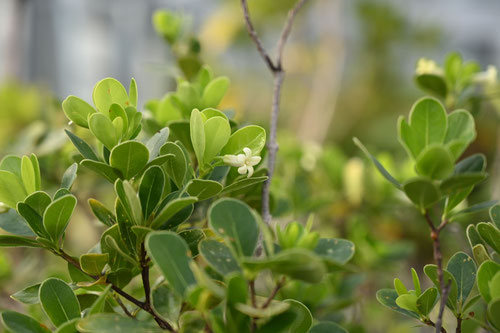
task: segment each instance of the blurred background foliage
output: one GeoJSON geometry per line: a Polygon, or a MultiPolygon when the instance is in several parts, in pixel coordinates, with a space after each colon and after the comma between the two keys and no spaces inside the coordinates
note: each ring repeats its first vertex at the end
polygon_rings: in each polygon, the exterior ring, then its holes
{"type": "MultiPolygon", "coordinates": [[[[295,220],[304,222],[313,215],[316,229],[323,235],[348,238],[356,243],[356,254],[350,271],[336,275],[317,285],[293,284],[282,290],[282,297],[294,297],[304,302],[318,319],[337,320],[354,332],[428,332],[427,328],[418,327],[378,305],[375,299],[375,290],[391,286],[393,277],[413,266],[420,272],[424,264],[432,262],[432,249],[426,225],[404,197],[383,180],[352,143],[352,136],[359,137],[393,174],[403,179],[413,172],[397,140],[396,117],[408,112],[415,99],[425,94],[414,82],[415,63],[422,56],[441,62],[450,51],[459,51],[465,59],[478,61],[483,71],[487,65],[500,65],[500,40],[498,36],[500,3],[490,0],[479,3],[468,1],[432,1],[402,2],[387,0],[313,0],[298,18],[284,56],[286,74],[280,119],[278,168],[272,183],[274,215],[278,223],[295,220]]],[[[64,135],[65,122],[60,103],[69,93],[90,100],[91,89],[102,77],[113,76],[125,83],[135,76],[139,87],[139,105],[149,105],[175,89],[177,76],[193,77],[202,64],[210,64],[216,76],[225,75],[232,80],[221,108],[235,111],[237,120],[267,126],[271,99],[271,78],[244,29],[239,0],[142,1],[122,0],[105,1],[21,0],[1,0],[0,7],[0,156],[33,152],[39,156],[45,188],[55,188],[67,166],[73,162],[74,150],[64,135]],[[152,18],[155,9],[167,9],[176,15],[152,18]]],[[[481,151],[488,157],[490,178],[473,192],[470,203],[500,198],[500,132],[498,128],[500,87],[495,83],[474,94],[476,98],[468,105],[476,119],[478,138],[464,156],[481,151]]],[[[19,305],[9,298],[10,294],[38,280],[48,274],[65,277],[67,273],[57,260],[33,249],[0,251],[0,308],[15,308],[19,305]]],[[[94,197],[112,206],[111,188],[98,182],[90,172],[81,168],[73,191],[79,195],[79,206],[68,229],[67,243],[74,252],[86,251],[96,243],[98,233],[87,203],[87,198],[94,197]]],[[[254,22],[266,46],[274,45],[284,19],[294,0],[250,0],[249,4],[254,22]]],[[[463,227],[484,217],[480,215],[463,217],[444,237],[445,258],[459,249],[468,249],[463,227]]],[[[466,331],[474,332],[473,324],[467,323],[466,331]]]]}

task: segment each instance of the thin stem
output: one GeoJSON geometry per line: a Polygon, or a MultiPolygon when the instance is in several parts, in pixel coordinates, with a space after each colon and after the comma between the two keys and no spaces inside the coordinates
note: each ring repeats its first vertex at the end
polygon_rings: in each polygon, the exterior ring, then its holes
{"type": "MultiPolygon", "coordinates": [[[[156,314],[152,308],[148,303],[140,301],[120,288],[113,284],[108,281],[105,281],[111,285],[111,289],[121,296],[145,311],[151,314],[160,327],[167,330],[171,332],[176,332],[171,325],[156,314]]],[[[86,273],[81,267],[79,263],[72,257],[61,249],[59,251],[54,253],[62,258],[79,270],[83,273],[97,280],[99,277],[86,273]]]]}
{"type": "MultiPolygon", "coordinates": [[[[436,325],[432,320],[428,319],[423,322],[429,326],[434,327],[436,327],[436,325]]],[[[448,332],[444,329],[446,328],[441,327],[440,332],[442,333],[446,333],[448,332]]]]}
{"type": "Polygon", "coordinates": [[[268,307],[271,303],[274,298],[278,292],[283,286],[285,283],[285,277],[281,277],[283,278],[276,284],[275,288],[274,288],[264,304],[263,304],[261,308],[264,309],[268,307]]]}
{"type": "Polygon", "coordinates": [[[140,259],[141,269],[141,276],[142,278],[145,295],[145,303],[149,305],[151,304],[150,294],[151,292],[149,274],[149,264],[145,247],[143,242],[141,245],[141,255],[140,259]]]}
{"type": "Polygon", "coordinates": [[[134,314],[133,316],[132,314],[123,303],[119,297],[115,295],[115,299],[126,315],[132,318],[135,318],[134,314]]]}
{"type": "Polygon", "coordinates": [[[462,320],[463,320],[461,316],[458,316],[457,318],[457,322],[456,333],[461,333],[462,331],[462,320]]]}
{"type": "Polygon", "coordinates": [[[441,232],[447,224],[449,222],[444,219],[438,227],[435,226],[428,212],[426,212],[424,216],[426,221],[431,229],[431,238],[433,241],[433,249],[434,259],[436,263],[437,267],[437,275],[441,293],[441,297],[439,310],[438,317],[435,324],[436,333],[440,333],[441,331],[444,312],[445,306],[447,300],[450,287],[450,283],[445,284],[443,271],[441,246],[439,237],[441,232]]]}
{"type": "Polygon", "coordinates": [[[273,96],[271,113],[270,128],[268,147],[268,179],[264,182],[262,192],[262,211],[263,219],[266,224],[270,224],[272,217],[270,211],[270,205],[269,201],[270,195],[270,186],[274,171],[276,157],[278,149],[277,138],[277,128],[280,106],[281,91],[285,72],[282,65],[282,59],[284,48],[292,29],[293,23],[298,12],[308,0],[299,0],[289,12],[279,39],[277,45],[277,56],[274,62],[264,47],[253,25],[248,8],[247,0],[241,0],[241,4],[244,18],[247,30],[259,53],[274,77],[273,90],[273,96]]]}
{"type": "Polygon", "coordinates": [[[253,280],[252,279],[249,283],[251,299],[251,302],[253,307],[257,307],[256,302],[255,284],[255,281],[253,280]]]}

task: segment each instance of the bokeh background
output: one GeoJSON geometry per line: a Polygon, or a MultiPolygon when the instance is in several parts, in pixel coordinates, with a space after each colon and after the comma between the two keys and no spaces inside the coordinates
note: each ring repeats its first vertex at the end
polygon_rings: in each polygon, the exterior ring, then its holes
{"type": "MultiPolygon", "coordinates": [[[[357,251],[351,271],[325,283],[320,292],[303,291],[306,301],[318,316],[341,321],[354,332],[431,332],[381,307],[375,300],[376,289],[391,286],[394,275],[410,282],[409,268],[414,267],[422,274],[422,267],[433,260],[426,224],[414,209],[380,177],[352,143],[352,136],[359,137],[397,176],[411,174],[404,150],[397,142],[396,121],[399,115],[407,114],[413,102],[424,94],[414,83],[415,64],[419,58],[426,57],[442,63],[450,51],[460,52],[465,60],[476,60],[484,69],[488,65],[500,66],[500,2],[495,0],[398,1],[394,0],[311,0],[298,17],[284,55],[285,79],[280,120],[278,171],[273,183],[275,216],[282,221],[305,221],[311,212],[315,214],[315,228],[326,234],[348,238],[356,243],[357,251]]],[[[36,153],[40,158],[45,188],[53,188],[72,161],[73,149],[64,135],[63,128],[68,127],[60,106],[66,95],[76,95],[90,102],[93,85],[104,77],[115,77],[126,85],[133,76],[139,86],[139,106],[175,89],[175,78],[179,73],[175,51],[155,31],[151,23],[152,14],[158,9],[168,9],[182,15],[185,34],[199,40],[199,56],[219,75],[227,75],[233,83],[221,107],[235,110],[238,120],[267,126],[271,101],[272,78],[246,33],[238,0],[0,0],[0,155],[36,153]]],[[[500,89],[498,85],[473,109],[479,136],[466,155],[482,151],[488,158],[490,179],[474,191],[470,203],[500,198],[500,136],[497,106],[500,89]]],[[[0,308],[20,308],[9,295],[48,274],[66,277],[59,261],[34,250],[0,250],[0,308]]],[[[70,225],[66,243],[75,252],[87,251],[98,240],[99,230],[85,202],[90,196],[112,203],[109,186],[99,183],[87,170],[81,170],[74,189],[79,198],[79,208],[70,225]]],[[[250,0],[250,8],[256,26],[266,47],[273,48],[292,0],[250,0]]],[[[468,216],[451,227],[444,240],[445,258],[467,246],[463,227],[485,216],[468,216]]],[[[466,331],[475,332],[474,323],[466,323],[466,331]]]]}

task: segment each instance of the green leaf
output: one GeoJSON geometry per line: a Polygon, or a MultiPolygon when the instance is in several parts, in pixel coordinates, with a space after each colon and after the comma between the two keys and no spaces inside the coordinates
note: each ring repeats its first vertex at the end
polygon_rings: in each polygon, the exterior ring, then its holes
{"type": "Polygon", "coordinates": [[[416,294],[412,292],[413,293],[408,293],[401,295],[400,294],[396,300],[396,303],[400,308],[417,313],[418,313],[417,302],[417,298],[416,294]]]}
{"type": "Polygon", "coordinates": [[[171,142],[167,142],[161,147],[160,152],[161,155],[172,154],[176,156],[167,160],[163,167],[169,177],[171,178],[178,188],[182,188],[184,180],[186,175],[187,169],[187,162],[181,147],[175,143],[171,142]]]}
{"type": "Polygon", "coordinates": [[[248,205],[238,200],[230,198],[224,198],[218,200],[211,205],[207,213],[210,227],[220,236],[227,239],[228,242],[233,248],[239,256],[252,256],[256,247],[259,235],[259,230],[256,215],[248,205]]]}
{"type": "Polygon", "coordinates": [[[162,197],[165,184],[165,177],[161,167],[157,166],[152,166],[146,170],[141,180],[139,188],[139,196],[143,214],[144,218],[148,219],[149,217],[158,205],[162,197]]]}
{"type": "Polygon", "coordinates": [[[185,197],[181,198],[174,199],[168,202],[156,215],[150,226],[152,229],[156,229],[160,227],[168,228],[172,228],[178,226],[171,223],[165,226],[164,224],[171,218],[178,213],[183,209],[194,203],[199,200],[195,197],[185,197]]]}
{"type": "Polygon", "coordinates": [[[413,268],[411,268],[412,279],[415,290],[417,296],[420,296],[421,294],[421,287],[419,278],[417,273],[415,269],[413,268]]]}
{"type": "Polygon", "coordinates": [[[500,253],[500,230],[496,228],[494,224],[482,222],[478,224],[477,223],[476,228],[478,232],[486,243],[498,253],[500,253]]]}
{"type": "Polygon", "coordinates": [[[165,127],[158,132],[156,133],[147,141],[146,146],[149,152],[150,152],[149,161],[151,161],[155,158],[157,157],[160,152],[161,147],[165,144],[169,136],[169,132],[170,132],[168,127],[165,127]]]}
{"type": "Polygon", "coordinates": [[[105,305],[106,301],[106,299],[112,286],[108,285],[101,293],[94,303],[93,303],[88,312],[88,315],[91,315],[104,312],[105,305]]]}
{"type": "Polygon", "coordinates": [[[495,300],[488,304],[488,316],[489,320],[497,330],[500,330],[500,299],[495,299],[495,300]]]}
{"type": "Polygon", "coordinates": [[[475,283],[476,279],[476,266],[472,258],[463,252],[456,252],[450,259],[447,266],[447,270],[453,275],[457,284],[457,289],[458,301],[462,303],[459,304],[464,304],[470,293],[475,283]]]}
{"type": "Polygon", "coordinates": [[[256,318],[270,318],[285,312],[290,308],[290,303],[279,301],[273,300],[267,308],[254,307],[250,305],[246,304],[240,303],[235,304],[235,308],[239,311],[251,317],[256,318]]]}
{"type": "Polygon", "coordinates": [[[453,172],[454,166],[454,159],[449,150],[443,146],[434,144],[424,148],[417,158],[415,167],[417,172],[421,175],[429,177],[433,179],[443,179],[449,176],[453,172]]]}
{"type": "Polygon", "coordinates": [[[57,190],[53,197],[53,200],[56,200],[62,197],[67,195],[71,195],[72,193],[67,189],[65,188],[61,188],[57,190]]]}
{"type": "Polygon", "coordinates": [[[17,292],[10,296],[13,299],[24,304],[38,304],[39,302],[39,289],[41,284],[39,282],[38,284],[32,285],[25,288],[17,292]]]}
{"type": "Polygon", "coordinates": [[[156,313],[157,313],[164,319],[171,323],[176,323],[179,317],[181,309],[182,303],[182,298],[175,293],[166,285],[162,284],[153,289],[151,293],[152,306],[156,313]]]}
{"type": "Polygon", "coordinates": [[[228,304],[233,305],[240,303],[246,303],[248,299],[248,284],[246,280],[239,274],[226,274],[227,286],[227,300],[228,304]]]}
{"type": "Polygon", "coordinates": [[[110,165],[114,168],[119,169],[125,179],[130,179],[145,167],[149,159],[149,152],[145,145],[136,141],[126,141],[115,147],[111,150],[110,161],[110,165]]]}
{"type": "MultiPolygon", "coordinates": [[[[143,225],[144,220],[140,200],[137,194],[131,184],[127,181],[117,180],[115,183],[115,191],[118,196],[119,201],[122,205],[124,209],[126,214],[131,222],[136,225],[143,225]]],[[[120,222],[118,214],[117,215],[118,222],[120,222]]]]}
{"type": "Polygon", "coordinates": [[[472,224],[467,227],[466,232],[469,243],[469,244],[471,247],[471,248],[478,244],[483,244],[484,246],[484,243],[479,234],[477,231],[476,226],[472,224]]]}
{"type": "Polygon", "coordinates": [[[500,229],[500,205],[496,205],[492,207],[491,207],[489,211],[489,214],[492,221],[497,227],[498,228],[500,229]]]}
{"type": "Polygon", "coordinates": [[[226,114],[221,111],[214,108],[206,108],[201,111],[201,112],[206,118],[207,120],[214,117],[221,117],[228,121],[230,121],[229,120],[226,114]]]}
{"type": "Polygon", "coordinates": [[[409,116],[410,120],[409,124],[416,134],[416,138],[419,142],[421,147],[424,148],[434,143],[443,143],[446,133],[448,125],[447,115],[445,109],[437,99],[428,97],[425,97],[418,100],[413,106],[409,116]]]}
{"type": "Polygon", "coordinates": [[[5,170],[0,170],[0,202],[11,208],[15,208],[17,203],[24,201],[27,194],[20,178],[13,173],[5,170]]]}
{"type": "Polygon", "coordinates": [[[402,296],[400,295],[408,294],[408,290],[407,289],[399,278],[395,278],[394,281],[394,287],[398,294],[398,295],[402,296]]]}
{"type": "Polygon", "coordinates": [[[455,174],[448,177],[448,178],[444,179],[440,186],[441,192],[448,194],[474,186],[482,181],[487,178],[487,174],[482,172],[477,172],[473,173],[465,173],[455,174]]]}
{"type": "Polygon", "coordinates": [[[123,107],[117,104],[112,104],[107,114],[109,118],[112,122],[115,128],[116,137],[119,139],[122,138],[126,138],[129,125],[129,122],[127,114],[123,107]]]}
{"type": "Polygon", "coordinates": [[[61,184],[61,188],[66,188],[66,189],[70,190],[77,176],[78,165],[77,163],[73,163],[70,167],[67,168],[63,175],[61,184]]]}
{"type": "Polygon", "coordinates": [[[31,154],[29,157],[33,166],[35,175],[35,187],[36,191],[40,191],[41,189],[41,179],[39,163],[37,158],[35,154],[31,154]]]}
{"type": "Polygon", "coordinates": [[[210,180],[198,179],[193,179],[188,183],[187,188],[187,192],[192,196],[197,197],[199,201],[205,200],[214,196],[218,194],[222,191],[223,187],[219,182],[214,181],[210,180]]]}
{"type": "Polygon", "coordinates": [[[207,120],[204,124],[205,142],[205,148],[203,158],[203,163],[208,164],[217,156],[218,156],[221,150],[227,143],[231,135],[231,129],[228,120],[224,118],[220,117],[212,117],[207,120]]]}
{"type": "Polygon", "coordinates": [[[120,288],[123,288],[127,286],[132,279],[133,277],[131,270],[126,268],[120,268],[112,272],[107,275],[107,280],[111,283],[115,285],[120,288]]]}
{"type": "Polygon", "coordinates": [[[105,266],[109,260],[109,254],[88,253],[80,256],[79,260],[82,270],[91,275],[96,276],[100,276],[105,266]]]}
{"type": "Polygon", "coordinates": [[[243,189],[265,181],[269,178],[266,176],[262,176],[260,177],[256,177],[246,178],[246,177],[240,180],[238,180],[227,186],[221,191],[221,194],[231,193],[231,192],[243,189]]]}
{"type": "Polygon", "coordinates": [[[50,333],[51,331],[44,325],[38,322],[33,318],[17,312],[11,311],[4,311],[0,313],[0,317],[3,323],[4,327],[12,332],[19,333],[50,333]]]}
{"type": "Polygon", "coordinates": [[[268,269],[277,274],[283,274],[295,279],[311,283],[319,283],[326,274],[326,268],[320,257],[308,250],[297,248],[294,248],[282,251],[271,257],[264,259],[245,259],[241,262],[245,268],[255,272],[268,269]]]}
{"type": "Polygon", "coordinates": [[[364,153],[372,162],[383,177],[391,183],[397,188],[401,190],[402,186],[383,166],[366,148],[357,138],[353,138],[354,143],[361,149],[364,153]]]}
{"type": "Polygon", "coordinates": [[[343,239],[333,239],[321,238],[313,251],[317,254],[325,260],[326,260],[327,265],[331,265],[335,267],[339,265],[344,265],[353,257],[355,248],[354,244],[350,241],[343,239]]]}
{"type": "Polygon", "coordinates": [[[252,155],[257,155],[261,152],[265,145],[266,141],[266,132],[262,127],[254,125],[250,125],[239,129],[231,135],[227,143],[221,151],[220,155],[224,155],[228,154],[235,155],[243,152],[243,148],[247,147],[252,150],[252,155]]]}
{"type": "Polygon", "coordinates": [[[75,96],[69,95],[62,103],[62,108],[67,118],[79,126],[86,128],[90,127],[88,126],[88,117],[92,114],[96,112],[96,111],[93,107],[83,100],[75,96]]]}
{"type": "Polygon", "coordinates": [[[438,292],[436,288],[428,288],[425,292],[418,297],[416,304],[419,313],[420,313],[425,316],[426,316],[431,312],[435,305],[436,304],[438,292]]]}
{"type": "Polygon", "coordinates": [[[466,158],[465,158],[456,164],[454,170],[454,174],[484,172],[486,167],[486,157],[482,154],[474,154],[466,158]]]}
{"type": "Polygon", "coordinates": [[[500,273],[497,272],[489,282],[490,292],[492,299],[499,299],[500,297],[500,273]]]}
{"type": "Polygon", "coordinates": [[[8,211],[0,214],[0,228],[12,234],[19,236],[28,236],[30,237],[35,235],[23,218],[17,213],[15,209],[8,209],[8,211]]]}
{"type": "Polygon", "coordinates": [[[403,190],[411,201],[418,207],[423,211],[424,211],[435,203],[440,200],[441,196],[437,187],[433,184],[431,180],[423,177],[418,177],[408,180],[403,186],[403,190]]]}
{"type": "Polygon", "coordinates": [[[292,299],[287,299],[283,301],[290,304],[290,307],[288,311],[294,313],[294,319],[291,326],[287,332],[290,333],[308,333],[311,327],[313,322],[313,318],[311,313],[307,307],[302,303],[296,300],[292,299]]]}
{"type": "Polygon", "coordinates": [[[416,75],[415,80],[418,86],[422,89],[428,92],[438,96],[442,98],[445,98],[447,94],[447,88],[446,83],[444,79],[441,75],[429,74],[416,75]]]}
{"type": "Polygon", "coordinates": [[[400,313],[407,316],[417,319],[420,317],[415,313],[404,309],[400,307],[396,304],[396,300],[399,296],[395,289],[382,289],[377,291],[376,296],[379,303],[388,308],[392,310],[400,313]]]}
{"type": "Polygon", "coordinates": [[[483,244],[477,244],[472,247],[472,251],[474,256],[474,258],[478,264],[479,265],[483,263],[484,261],[491,260],[490,256],[489,256],[488,252],[483,244]]]}
{"type": "Polygon", "coordinates": [[[71,321],[65,323],[58,327],[56,331],[53,333],[74,333],[78,332],[76,325],[78,323],[80,319],[78,318],[77,318],[70,320],[71,321]]]}
{"type": "Polygon", "coordinates": [[[191,257],[194,257],[193,258],[197,256],[199,252],[198,248],[198,244],[205,238],[205,236],[204,232],[200,229],[187,229],[187,230],[180,231],[178,235],[182,237],[186,242],[191,252],[191,257]]]}
{"type": "Polygon", "coordinates": [[[117,136],[115,128],[111,120],[107,116],[102,113],[95,113],[90,116],[89,121],[89,127],[94,136],[110,150],[117,144],[119,139],[117,136]]]}
{"type": "MultiPolygon", "coordinates": [[[[450,272],[443,268],[443,277],[445,285],[451,281],[451,284],[446,305],[455,312],[456,308],[458,290],[457,283],[454,276],[450,272]]],[[[437,269],[437,265],[425,265],[424,268],[424,272],[435,285],[439,292],[441,292],[441,287],[438,278],[437,269]]]]}
{"type": "Polygon", "coordinates": [[[217,107],[224,96],[229,86],[230,80],[226,77],[221,76],[209,82],[203,91],[202,100],[202,104],[204,108],[213,107],[217,107]]]}
{"type": "Polygon", "coordinates": [[[450,146],[453,146],[452,152],[455,159],[459,157],[462,154],[469,144],[471,142],[475,139],[476,135],[474,119],[472,115],[466,110],[460,109],[462,110],[456,110],[448,115],[448,126],[446,136],[444,142],[450,146]]]}
{"type": "Polygon", "coordinates": [[[21,171],[22,181],[27,194],[31,194],[37,190],[36,185],[36,183],[35,170],[31,160],[28,156],[24,156],[22,157],[21,166],[21,171]]]}
{"type": "Polygon", "coordinates": [[[205,261],[218,273],[223,276],[225,276],[233,272],[237,272],[241,271],[238,263],[231,252],[231,251],[225,244],[212,239],[207,239],[202,241],[199,245],[199,249],[200,253],[205,261]]]}
{"type": "Polygon", "coordinates": [[[0,235],[0,248],[3,247],[43,247],[38,242],[32,239],[18,236],[10,235],[0,235]]]}
{"type": "Polygon", "coordinates": [[[49,234],[48,234],[43,225],[43,218],[32,208],[28,205],[20,202],[17,206],[18,211],[23,217],[30,227],[33,232],[38,236],[43,237],[50,238],[49,234]]]}
{"type": "Polygon", "coordinates": [[[121,83],[115,79],[111,78],[105,78],[97,83],[94,88],[92,98],[95,105],[98,111],[102,112],[103,114],[107,114],[109,110],[111,105],[115,103],[118,104],[124,108],[130,105],[129,98],[125,89],[121,83]]]}
{"type": "Polygon", "coordinates": [[[189,266],[191,260],[188,256],[189,247],[183,239],[175,233],[167,231],[157,231],[148,234],[146,238],[145,244],[149,255],[160,270],[167,281],[174,290],[181,295],[184,295],[188,287],[196,283],[194,276],[189,266]]]}
{"type": "Polygon", "coordinates": [[[132,106],[137,106],[138,98],[137,84],[135,79],[133,78],[132,78],[130,83],[129,90],[130,102],[132,106]]]}
{"type": "Polygon", "coordinates": [[[493,200],[491,201],[483,202],[476,204],[475,204],[457,212],[455,212],[449,215],[450,221],[455,220],[457,216],[461,216],[481,211],[489,208],[494,205],[498,202],[497,200],[493,200]]]}
{"type": "Polygon", "coordinates": [[[103,204],[96,200],[91,198],[88,201],[90,207],[97,219],[107,226],[111,226],[115,224],[116,222],[116,218],[112,212],[106,208],[103,204]]]}
{"type": "Polygon", "coordinates": [[[498,272],[500,272],[500,264],[489,260],[482,263],[479,268],[477,272],[477,285],[479,292],[483,298],[486,302],[490,302],[492,300],[489,283],[498,272]]]}
{"type": "Polygon", "coordinates": [[[43,224],[45,229],[51,237],[53,241],[57,241],[61,237],[65,230],[69,222],[71,216],[76,205],[77,200],[74,196],[70,195],[66,195],[52,202],[47,208],[44,213],[43,218],[43,224]]]}
{"type": "Polygon", "coordinates": [[[206,144],[206,140],[203,117],[200,112],[196,108],[191,112],[190,125],[190,136],[194,151],[197,159],[200,166],[203,164],[206,144]]]}
{"type": "Polygon", "coordinates": [[[68,130],[65,130],[65,132],[72,142],[73,144],[85,159],[96,161],[99,161],[99,159],[90,146],[82,139],[68,130]]]}
{"type": "Polygon", "coordinates": [[[125,317],[121,315],[113,313],[99,313],[87,317],[80,320],[76,327],[79,331],[85,333],[95,333],[99,332],[114,333],[135,332],[148,333],[160,333],[165,331],[158,327],[156,323],[149,321],[144,321],[136,320],[135,318],[125,317]]]}
{"type": "Polygon", "coordinates": [[[72,319],[80,317],[80,308],[79,303],[71,287],[62,280],[54,278],[49,278],[42,283],[40,287],[39,294],[40,302],[43,309],[54,325],[58,326],[72,319]]]}
{"type": "Polygon", "coordinates": [[[325,322],[320,322],[314,325],[309,332],[310,333],[347,333],[349,332],[337,324],[333,322],[329,322],[323,321],[325,322]]]}

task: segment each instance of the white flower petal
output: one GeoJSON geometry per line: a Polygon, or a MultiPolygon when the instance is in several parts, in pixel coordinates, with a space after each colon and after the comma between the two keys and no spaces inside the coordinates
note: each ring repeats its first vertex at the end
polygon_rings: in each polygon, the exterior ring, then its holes
{"type": "Polygon", "coordinates": [[[254,170],[253,166],[247,166],[248,171],[248,175],[247,178],[253,177],[252,176],[254,172],[254,170]]]}
{"type": "Polygon", "coordinates": [[[252,166],[256,165],[261,161],[261,157],[259,156],[253,156],[248,159],[248,164],[252,166]]]}
{"type": "Polygon", "coordinates": [[[247,168],[249,168],[245,165],[242,166],[237,169],[238,173],[243,175],[244,174],[247,172],[247,168]]]}

